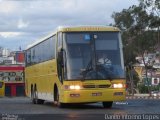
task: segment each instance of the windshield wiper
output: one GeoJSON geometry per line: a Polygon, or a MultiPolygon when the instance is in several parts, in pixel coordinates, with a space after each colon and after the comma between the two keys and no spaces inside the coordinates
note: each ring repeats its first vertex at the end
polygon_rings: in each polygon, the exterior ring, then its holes
{"type": "Polygon", "coordinates": [[[85,80],[86,76],[89,71],[93,70],[92,65],[92,60],[90,60],[86,68],[85,69],[81,69],[82,72],[81,73],[83,77],[83,80],[85,80]]]}
{"type": "Polygon", "coordinates": [[[101,65],[97,65],[97,67],[95,68],[97,68],[96,72],[98,73],[98,77],[104,79],[112,81],[113,79],[114,74],[113,73],[110,68],[105,67],[104,64],[99,64],[101,65]]]}

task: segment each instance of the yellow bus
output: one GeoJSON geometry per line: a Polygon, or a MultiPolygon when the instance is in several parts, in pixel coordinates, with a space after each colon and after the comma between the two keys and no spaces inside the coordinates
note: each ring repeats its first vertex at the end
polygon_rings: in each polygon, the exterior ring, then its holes
{"type": "Polygon", "coordinates": [[[4,81],[0,80],[0,97],[5,96],[5,85],[4,81]]]}
{"type": "Polygon", "coordinates": [[[106,108],[112,107],[112,103],[115,101],[125,101],[125,86],[126,82],[125,77],[123,55],[121,37],[119,29],[114,27],[100,26],[71,26],[69,27],[58,27],[55,32],[49,35],[44,38],[33,44],[28,46],[26,50],[26,64],[25,71],[26,93],[31,99],[34,104],[43,104],[45,100],[55,102],[59,107],[63,107],[70,103],[87,103],[102,102],[103,107],[106,108]]]}

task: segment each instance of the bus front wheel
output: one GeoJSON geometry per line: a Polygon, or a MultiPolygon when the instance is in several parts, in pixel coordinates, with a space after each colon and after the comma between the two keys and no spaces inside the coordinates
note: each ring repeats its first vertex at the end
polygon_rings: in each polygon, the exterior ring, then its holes
{"type": "Polygon", "coordinates": [[[57,106],[61,108],[65,108],[66,107],[66,103],[61,103],[59,100],[59,92],[60,91],[56,90],[55,95],[56,98],[54,102],[55,102],[57,106]]]}
{"type": "Polygon", "coordinates": [[[102,102],[104,108],[111,108],[113,103],[112,101],[110,102],[102,102]]]}

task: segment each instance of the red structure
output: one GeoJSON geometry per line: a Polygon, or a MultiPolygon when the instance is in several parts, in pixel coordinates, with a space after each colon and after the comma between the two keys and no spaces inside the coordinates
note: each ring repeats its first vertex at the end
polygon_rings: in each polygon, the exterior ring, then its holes
{"type": "Polygon", "coordinates": [[[17,51],[15,54],[15,59],[16,63],[24,63],[25,59],[25,57],[24,52],[20,51],[17,51]]]}
{"type": "Polygon", "coordinates": [[[0,71],[24,71],[24,67],[20,66],[0,66],[0,71]]]}
{"type": "Polygon", "coordinates": [[[9,65],[11,66],[5,65],[6,66],[2,65],[4,66],[0,66],[0,80],[3,80],[5,83],[5,96],[24,96],[25,94],[24,85],[25,87],[24,82],[24,68],[23,66],[13,65],[9,65]]]}
{"type": "Polygon", "coordinates": [[[19,83],[21,82],[16,83],[18,82],[14,83],[13,82],[11,83],[7,82],[6,84],[5,82],[5,96],[25,96],[25,92],[24,87],[25,86],[24,83],[19,83]]]}

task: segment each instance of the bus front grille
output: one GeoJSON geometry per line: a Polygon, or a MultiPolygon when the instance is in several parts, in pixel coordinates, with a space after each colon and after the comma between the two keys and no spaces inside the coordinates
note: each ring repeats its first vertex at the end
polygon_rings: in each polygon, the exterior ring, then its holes
{"type": "Polygon", "coordinates": [[[83,88],[96,88],[95,85],[83,85],[83,88]]]}
{"type": "Polygon", "coordinates": [[[83,88],[108,88],[112,85],[83,85],[83,88]]]}

